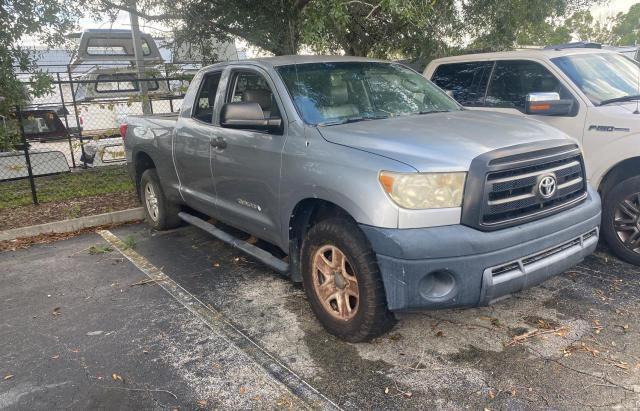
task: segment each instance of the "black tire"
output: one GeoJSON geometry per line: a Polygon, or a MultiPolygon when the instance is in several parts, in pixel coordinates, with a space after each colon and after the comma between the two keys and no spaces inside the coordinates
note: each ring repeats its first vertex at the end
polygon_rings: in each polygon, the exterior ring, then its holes
{"type": "MultiPolygon", "coordinates": [[[[313,311],[323,326],[333,335],[350,342],[364,342],[383,334],[392,328],[396,321],[394,315],[388,310],[383,283],[375,256],[361,230],[352,222],[343,218],[330,218],[315,225],[308,231],[304,239],[302,249],[302,276],[304,288],[313,311]],[[358,290],[357,306],[350,319],[336,319],[337,309],[332,311],[329,303],[323,303],[314,287],[315,276],[323,276],[315,269],[314,260],[324,248],[329,246],[336,247],[347,260],[349,276],[357,278],[357,285],[347,280],[348,286],[358,290]]],[[[345,277],[341,276],[342,290],[345,290],[345,277]]],[[[353,297],[347,297],[347,302],[353,297]]],[[[340,304],[334,300],[332,303],[340,304]]]]}
{"type": "Polygon", "coordinates": [[[612,252],[621,259],[635,265],[640,265],[640,176],[636,176],[625,180],[619,183],[615,186],[605,195],[603,208],[602,231],[603,236],[612,252]],[[626,199],[627,212],[622,211],[622,206],[626,199]]]}
{"type": "Polygon", "coordinates": [[[140,199],[145,212],[145,219],[147,223],[157,230],[165,230],[177,227],[181,224],[181,220],[178,216],[180,209],[177,205],[168,201],[161,187],[157,173],[155,169],[146,169],[143,173],[140,180],[140,199]],[[153,207],[148,199],[151,196],[149,190],[152,190],[157,202],[157,210],[153,207]]]}

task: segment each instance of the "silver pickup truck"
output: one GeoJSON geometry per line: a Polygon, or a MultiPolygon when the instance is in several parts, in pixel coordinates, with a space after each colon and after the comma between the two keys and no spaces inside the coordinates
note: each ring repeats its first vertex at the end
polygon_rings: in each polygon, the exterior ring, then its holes
{"type": "Polygon", "coordinates": [[[600,199],[587,183],[580,147],[558,130],[537,121],[499,113],[481,113],[465,110],[425,78],[400,64],[350,57],[288,56],[217,64],[201,70],[193,80],[178,115],[130,117],[122,128],[130,173],[137,185],[150,224],[157,229],[173,228],[184,220],[237,247],[304,285],[312,309],[329,332],[349,341],[365,341],[389,330],[395,322],[394,311],[483,306],[558,274],[581,261],[595,249],[599,237],[600,199]],[[207,215],[277,247],[288,260],[232,236],[207,221],[207,215]]]}

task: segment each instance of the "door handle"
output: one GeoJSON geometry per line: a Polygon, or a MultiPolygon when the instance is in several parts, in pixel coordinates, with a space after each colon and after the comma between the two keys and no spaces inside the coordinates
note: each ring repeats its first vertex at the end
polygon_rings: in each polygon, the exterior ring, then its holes
{"type": "Polygon", "coordinates": [[[226,148],[227,146],[227,144],[225,140],[221,137],[217,137],[217,138],[211,140],[210,144],[211,146],[220,150],[222,150],[226,148]]]}

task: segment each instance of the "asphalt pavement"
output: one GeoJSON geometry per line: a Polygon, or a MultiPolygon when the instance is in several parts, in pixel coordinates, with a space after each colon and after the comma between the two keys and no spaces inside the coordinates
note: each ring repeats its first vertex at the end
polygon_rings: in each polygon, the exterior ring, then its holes
{"type": "Polygon", "coordinates": [[[369,343],[347,344],[326,333],[313,316],[301,287],[195,228],[185,227],[162,233],[153,232],[141,223],[0,255],[0,409],[122,409],[305,408],[382,409],[455,408],[494,409],[640,407],[640,269],[614,259],[604,248],[570,271],[490,307],[398,314],[399,322],[391,332],[369,343]]]}

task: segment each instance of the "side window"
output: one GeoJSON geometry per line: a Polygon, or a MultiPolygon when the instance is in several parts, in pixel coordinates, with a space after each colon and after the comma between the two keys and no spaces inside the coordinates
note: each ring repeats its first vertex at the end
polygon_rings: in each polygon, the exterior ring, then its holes
{"type": "Polygon", "coordinates": [[[213,110],[217,91],[221,76],[221,73],[212,73],[214,74],[209,74],[204,77],[200,90],[195,100],[193,113],[193,117],[201,121],[208,123],[212,123],[213,115],[213,110]]]}
{"type": "Polygon", "coordinates": [[[228,97],[228,102],[254,102],[258,103],[263,111],[265,119],[274,116],[279,116],[279,110],[271,89],[265,78],[255,72],[244,72],[240,71],[233,74],[232,87],[228,97]]]}
{"type": "Polygon", "coordinates": [[[561,99],[574,99],[570,93],[559,81],[555,76],[544,67],[538,63],[530,61],[498,61],[496,65],[488,90],[485,104],[489,107],[514,108],[524,112],[526,99],[527,94],[538,92],[555,92],[559,93],[561,99]]]}
{"type": "Polygon", "coordinates": [[[483,104],[487,85],[493,62],[472,62],[466,63],[445,64],[438,67],[434,73],[431,80],[442,89],[446,91],[451,91],[455,100],[465,106],[482,106],[483,104]]]}

